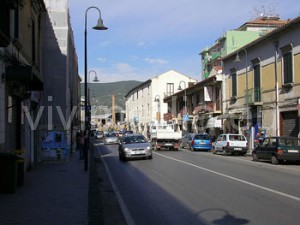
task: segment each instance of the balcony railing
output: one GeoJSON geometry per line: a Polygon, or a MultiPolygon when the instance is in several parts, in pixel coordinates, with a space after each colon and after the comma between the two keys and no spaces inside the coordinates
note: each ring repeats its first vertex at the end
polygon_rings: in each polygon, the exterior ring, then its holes
{"type": "Polygon", "coordinates": [[[193,111],[195,114],[200,113],[205,113],[214,112],[214,113],[219,111],[221,110],[218,100],[215,105],[214,103],[214,102],[210,101],[212,102],[202,102],[198,104],[200,105],[195,106],[193,110],[193,111]]]}
{"type": "Polygon", "coordinates": [[[245,91],[245,99],[246,101],[248,97],[248,104],[256,103],[261,102],[261,99],[262,95],[261,97],[262,89],[260,88],[254,88],[246,90],[245,91]]]}

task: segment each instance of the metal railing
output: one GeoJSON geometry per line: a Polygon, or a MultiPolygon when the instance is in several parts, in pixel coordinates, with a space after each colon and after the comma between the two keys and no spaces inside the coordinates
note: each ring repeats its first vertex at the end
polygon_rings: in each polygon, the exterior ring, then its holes
{"type": "Polygon", "coordinates": [[[261,88],[253,88],[251,89],[245,90],[245,101],[246,101],[248,97],[248,102],[249,104],[259,102],[261,102],[262,94],[261,96],[262,90],[261,88]]]}

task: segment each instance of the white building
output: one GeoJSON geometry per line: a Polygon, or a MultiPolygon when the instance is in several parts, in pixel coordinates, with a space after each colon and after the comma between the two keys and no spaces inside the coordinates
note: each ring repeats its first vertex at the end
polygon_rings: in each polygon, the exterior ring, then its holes
{"type": "Polygon", "coordinates": [[[165,97],[170,96],[179,91],[178,89],[179,85],[183,89],[187,88],[191,83],[196,84],[197,80],[177,72],[173,70],[171,70],[164,73],[154,77],[146,81],[129,91],[125,97],[126,99],[126,121],[128,128],[141,133],[146,134],[148,128],[150,123],[158,122],[162,122],[164,120],[163,115],[171,111],[168,107],[167,103],[164,103],[163,100],[165,97]]]}

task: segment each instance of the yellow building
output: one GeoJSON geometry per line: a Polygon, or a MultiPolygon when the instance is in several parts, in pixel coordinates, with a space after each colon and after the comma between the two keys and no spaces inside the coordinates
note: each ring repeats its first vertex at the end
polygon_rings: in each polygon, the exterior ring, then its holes
{"type": "Polygon", "coordinates": [[[299,131],[300,80],[300,17],[297,17],[286,24],[270,32],[264,36],[246,45],[227,56],[223,58],[223,113],[222,117],[225,132],[237,132],[246,134],[254,141],[259,132],[263,131],[265,135],[285,135],[299,137],[299,131]],[[250,128],[252,128],[252,135],[249,135],[250,128]]]}

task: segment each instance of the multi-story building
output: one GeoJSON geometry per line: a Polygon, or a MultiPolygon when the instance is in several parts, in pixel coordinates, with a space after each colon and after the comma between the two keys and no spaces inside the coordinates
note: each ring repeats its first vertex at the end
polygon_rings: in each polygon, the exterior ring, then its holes
{"type": "MultiPolygon", "coordinates": [[[[214,137],[224,131],[222,121],[223,117],[227,117],[223,114],[224,106],[222,103],[224,96],[223,90],[225,90],[222,83],[224,78],[222,75],[223,67],[222,62],[222,58],[231,54],[244,45],[266,34],[275,28],[284,24],[288,21],[281,20],[277,17],[262,17],[255,20],[247,22],[235,30],[228,31],[215,42],[213,46],[206,48],[200,53],[202,66],[202,81],[191,87],[186,90],[188,100],[190,109],[190,115],[187,121],[188,127],[188,131],[193,132],[198,132],[204,130],[214,137]]],[[[171,105],[182,104],[178,96],[184,94],[180,92],[171,97],[163,99],[171,108],[171,105]],[[177,98],[179,102],[171,100],[177,98]]]]}
{"type": "Polygon", "coordinates": [[[79,97],[79,82],[77,56],[75,50],[72,30],[71,29],[68,8],[68,1],[44,0],[8,0],[0,2],[0,71],[1,75],[0,84],[0,152],[21,153],[25,160],[24,168],[28,169],[41,159],[41,139],[46,136],[48,130],[63,129],[68,136],[69,148],[72,142],[71,138],[72,128],[77,125],[76,119],[80,120],[77,108],[80,104],[79,97]]]}
{"type": "Polygon", "coordinates": [[[53,130],[65,132],[68,139],[68,144],[69,148],[72,148],[76,133],[80,128],[80,96],[79,85],[80,79],[78,75],[78,61],[75,46],[72,28],[71,28],[69,11],[68,6],[68,0],[62,0],[58,1],[52,0],[44,0],[47,10],[47,14],[44,19],[42,25],[44,32],[44,36],[42,45],[43,59],[43,71],[45,83],[40,105],[46,109],[41,116],[41,122],[39,126],[40,135],[43,137],[47,137],[48,132],[53,130]]]}
{"type": "Polygon", "coordinates": [[[299,131],[300,81],[300,43],[299,39],[300,31],[300,19],[299,17],[292,20],[262,37],[246,45],[227,56],[223,58],[224,65],[223,70],[223,106],[224,132],[229,131],[246,132],[250,138],[253,148],[253,141],[263,130],[263,135],[285,135],[299,137],[299,131]]]}
{"type": "Polygon", "coordinates": [[[129,91],[125,96],[126,100],[126,121],[128,125],[129,129],[133,129],[139,132],[146,134],[147,130],[149,127],[150,123],[156,123],[161,122],[166,119],[161,116],[169,112],[168,104],[164,103],[163,99],[168,96],[170,96],[178,92],[178,87],[181,86],[184,88],[186,88],[198,81],[192,78],[172,70],[165,73],[161,74],[150,79],[146,81],[129,91]]]}
{"type": "Polygon", "coordinates": [[[202,71],[202,79],[206,79],[214,68],[222,66],[221,61],[222,58],[248,43],[266,34],[272,30],[286,23],[286,20],[282,20],[277,16],[263,16],[253,20],[245,23],[237,29],[227,31],[219,38],[216,41],[211,47],[204,48],[200,53],[201,57],[202,71]]]}
{"type": "Polygon", "coordinates": [[[0,71],[1,75],[0,88],[0,152],[19,152],[24,157],[26,166],[30,167],[31,163],[35,158],[38,148],[39,135],[36,129],[36,122],[38,119],[38,111],[37,107],[44,84],[41,70],[42,66],[42,61],[41,46],[43,35],[40,29],[40,25],[46,8],[43,1],[35,1],[25,0],[21,1],[11,0],[0,1],[0,71]]]}

